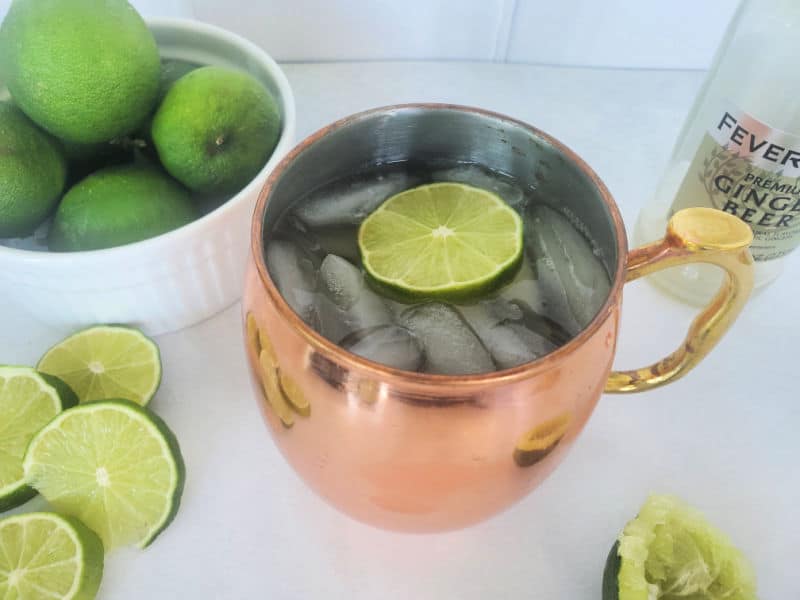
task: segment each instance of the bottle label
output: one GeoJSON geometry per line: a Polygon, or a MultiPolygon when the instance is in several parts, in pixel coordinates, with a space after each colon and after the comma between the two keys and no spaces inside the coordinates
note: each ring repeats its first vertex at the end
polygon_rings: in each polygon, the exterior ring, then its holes
{"type": "Polygon", "coordinates": [[[750,225],[754,233],[754,240],[751,251],[755,260],[763,261],[778,258],[787,254],[800,244],[800,137],[771,127],[742,111],[732,109],[721,113],[711,130],[706,133],[672,204],[672,212],[692,206],[710,206],[735,215],[750,225]]]}

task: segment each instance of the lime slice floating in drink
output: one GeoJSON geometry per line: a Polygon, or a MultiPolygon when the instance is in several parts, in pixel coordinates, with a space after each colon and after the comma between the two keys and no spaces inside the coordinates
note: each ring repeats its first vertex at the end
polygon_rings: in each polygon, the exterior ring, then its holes
{"type": "Polygon", "coordinates": [[[634,519],[627,524],[608,557],[603,582],[603,600],[676,600],[683,598],[702,600],[757,600],[754,572],[743,555],[731,543],[726,535],[709,524],[699,512],[675,498],[666,496],[651,496],[634,519]]]}
{"type": "Polygon", "coordinates": [[[37,369],[42,372],[54,375],[65,381],[77,394],[81,402],[113,398],[124,398],[143,406],[147,405],[157,390],[161,379],[161,366],[159,350],[155,343],[136,329],[116,326],[96,326],[76,333],[51,348],[40,360],[37,369]]]}
{"type": "Polygon", "coordinates": [[[364,268],[376,281],[411,298],[465,299],[478,295],[492,288],[519,264],[523,250],[523,226],[520,216],[496,195],[488,191],[457,183],[435,183],[407,190],[388,199],[360,225],[358,240],[364,268]]]}
{"type": "Polygon", "coordinates": [[[101,581],[104,563],[104,549],[97,535],[76,519],[51,513],[29,513],[0,520],[0,598],[31,599],[88,600],[95,598],[101,581]]]}
{"type": "Polygon", "coordinates": [[[147,409],[127,400],[109,400],[83,404],[62,412],[33,438],[24,457],[23,466],[26,479],[58,511],[78,518],[98,533],[107,551],[130,543],[145,548],[171,521],[177,512],[185,478],[185,469],[177,441],[164,422],[147,409]]]}
{"type": "MultiPolygon", "coordinates": [[[[77,397],[64,383],[51,376],[43,375],[28,367],[0,366],[0,512],[21,505],[35,495],[35,491],[25,484],[22,462],[27,445],[38,431],[64,409],[77,404],[77,397]]],[[[0,598],[6,597],[0,594],[0,598]]]]}

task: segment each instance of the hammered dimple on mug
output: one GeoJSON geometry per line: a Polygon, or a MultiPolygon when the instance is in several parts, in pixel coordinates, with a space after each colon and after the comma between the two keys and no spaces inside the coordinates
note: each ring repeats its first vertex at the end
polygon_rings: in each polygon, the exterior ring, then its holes
{"type": "Polygon", "coordinates": [[[254,215],[251,252],[243,302],[248,361],[259,397],[265,389],[276,398],[258,403],[276,444],[294,470],[322,497],[350,516],[382,528],[417,532],[455,529],[480,521],[510,506],[535,488],[561,461],[590,416],[603,392],[641,391],[682,377],[711,349],[738,314],[752,289],[752,260],[747,249],[752,237],[729,214],[693,208],[676,215],[663,241],[628,253],[624,226],[613,198],[598,177],[580,158],[558,141],[521,121],[478,109],[446,105],[420,104],[380,108],[340,120],[303,141],[278,166],[263,189],[254,215]],[[535,361],[503,371],[457,377],[400,371],[347,352],[316,333],[284,301],[270,276],[264,260],[264,241],[283,212],[312,189],[344,174],[358,172],[368,165],[444,159],[456,163],[476,163],[513,176],[521,186],[536,190],[537,200],[573,213],[587,226],[613,282],[607,301],[589,325],[561,347],[535,361]],[[643,369],[611,373],[624,282],[669,266],[697,261],[713,262],[727,271],[726,282],[714,302],[695,319],[684,345],[666,359],[643,369]]]}

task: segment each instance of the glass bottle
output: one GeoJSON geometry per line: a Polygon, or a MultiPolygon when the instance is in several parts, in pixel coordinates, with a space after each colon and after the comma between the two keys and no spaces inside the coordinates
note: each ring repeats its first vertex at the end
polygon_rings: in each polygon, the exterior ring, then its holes
{"type": "MultiPolygon", "coordinates": [[[[640,213],[634,236],[637,245],[661,238],[668,218],[677,210],[691,206],[709,206],[735,214],[750,225],[756,237],[751,250],[756,261],[756,287],[763,286],[775,279],[782,271],[782,258],[800,244],[800,69],[796,66],[800,51],[800,0],[742,0],[729,26],[709,72],[684,125],[665,173],[652,200],[640,213]]],[[[695,304],[704,304],[719,287],[723,274],[713,266],[699,264],[671,269],[651,276],[653,281],[672,294],[695,304]]]]}

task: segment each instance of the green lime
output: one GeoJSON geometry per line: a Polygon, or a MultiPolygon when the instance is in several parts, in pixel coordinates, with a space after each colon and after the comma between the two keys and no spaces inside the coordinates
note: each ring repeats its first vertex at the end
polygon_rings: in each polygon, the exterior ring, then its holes
{"type": "Polygon", "coordinates": [[[26,480],[58,511],[79,518],[99,534],[107,551],[121,546],[133,544],[143,548],[150,544],[168,525],[177,514],[185,478],[185,468],[176,438],[163,421],[149,410],[129,401],[113,399],[82,404],[61,413],[35,436],[28,447],[23,463],[26,480]]]}
{"type": "Polygon", "coordinates": [[[195,70],[182,77],[170,88],[153,119],[152,137],[161,162],[170,174],[192,190],[207,194],[225,194],[239,191],[264,167],[278,140],[281,125],[278,105],[270,93],[251,75],[223,67],[207,66],[195,70]]]}
{"type": "Polygon", "coordinates": [[[29,442],[38,431],[64,409],[77,404],[77,397],[67,385],[53,376],[41,374],[28,367],[0,366],[0,512],[19,506],[34,496],[36,491],[25,484],[22,462],[25,451],[29,442]]]}
{"type": "Polygon", "coordinates": [[[488,191],[457,183],[434,183],[407,190],[389,198],[360,225],[358,240],[364,268],[378,282],[413,298],[459,299],[474,296],[496,285],[519,264],[523,251],[523,226],[519,215],[496,195],[488,191]]]}
{"type": "Polygon", "coordinates": [[[647,500],[636,518],[628,523],[611,551],[605,568],[602,600],[756,600],[756,584],[752,568],[740,551],[735,548],[725,534],[709,524],[699,512],[673,497],[653,495],[647,500]]]}
{"type": "Polygon", "coordinates": [[[155,40],[138,13],[124,0],[14,0],[0,30],[0,70],[16,103],[35,122],[57,137],[76,142],[90,143],[101,142],[130,133],[143,122],[154,106],[159,83],[160,60],[155,40]]]}
{"type": "Polygon", "coordinates": [[[17,515],[0,520],[0,598],[26,600],[91,600],[96,597],[103,573],[104,561],[104,551],[102,543],[96,534],[76,519],[55,514],[41,512],[17,515]]]}
{"type": "Polygon", "coordinates": [[[194,220],[196,212],[188,191],[159,170],[148,165],[134,164],[107,168],[88,176],[68,191],[57,209],[48,240],[49,248],[54,251],[79,251],[114,247],[154,237],[182,226],[194,220]]]}
{"type": "Polygon", "coordinates": [[[113,166],[131,163],[134,159],[134,143],[126,138],[125,139],[93,144],[83,144],[61,140],[61,146],[68,165],[68,176],[67,187],[72,186],[87,176],[97,171],[113,166]]]}
{"type": "Polygon", "coordinates": [[[54,209],[64,188],[66,177],[66,163],[55,140],[40,130],[16,107],[8,102],[0,102],[0,237],[23,237],[32,233],[36,228],[54,209]]]}
{"type": "Polygon", "coordinates": [[[155,163],[159,162],[158,155],[155,148],[151,133],[152,129],[152,123],[156,110],[160,105],[167,93],[176,82],[187,73],[198,68],[203,65],[192,62],[176,59],[162,59],[156,105],[148,118],[134,135],[137,148],[143,156],[155,163]]]}
{"type": "Polygon", "coordinates": [[[157,99],[157,105],[160,105],[167,93],[177,81],[185,75],[203,66],[197,63],[178,59],[162,59],[161,64],[159,84],[159,89],[157,99]]]}
{"type": "Polygon", "coordinates": [[[136,329],[117,326],[96,326],[78,332],[50,348],[40,360],[36,368],[41,372],[54,375],[68,384],[82,403],[111,398],[124,398],[143,406],[148,404],[159,387],[162,371],[158,346],[152,340],[136,329]]]}

